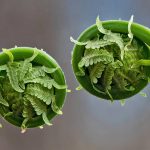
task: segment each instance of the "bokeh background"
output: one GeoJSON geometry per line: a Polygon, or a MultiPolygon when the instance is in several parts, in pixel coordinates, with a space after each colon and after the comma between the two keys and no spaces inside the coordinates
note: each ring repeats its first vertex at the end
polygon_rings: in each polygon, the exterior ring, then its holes
{"type": "MultiPolygon", "coordinates": [[[[137,95],[127,100],[126,104],[123,108],[118,101],[111,105],[111,103],[97,98],[83,90],[79,91],[74,90],[78,85],[78,84],[73,75],[70,61],[73,44],[69,40],[70,35],[77,38],[82,31],[89,26],[95,23],[95,18],[99,15],[102,20],[115,19],[123,19],[128,20],[133,13],[135,17],[135,21],[144,25],[150,27],[149,11],[150,1],[148,0],[68,0],[0,0],[0,49],[14,47],[15,45],[20,46],[28,46],[42,48],[55,58],[63,69],[65,73],[69,89],[72,89],[72,93],[67,96],[65,105],[63,109],[64,114],[53,119],[53,127],[46,127],[42,130],[38,129],[33,129],[24,134],[21,134],[19,129],[13,126],[1,119],[0,120],[4,127],[0,131],[0,150],[150,150],[150,100],[137,95]]],[[[149,96],[150,87],[147,87],[144,91],[149,96]]]]}

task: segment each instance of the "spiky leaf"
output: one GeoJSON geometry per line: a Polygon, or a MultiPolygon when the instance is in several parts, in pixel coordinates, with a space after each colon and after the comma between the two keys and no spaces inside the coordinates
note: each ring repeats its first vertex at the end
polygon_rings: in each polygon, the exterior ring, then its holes
{"type": "Polygon", "coordinates": [[[53,89],[49,90],[49,89],[42,86],[43,85],[38,84],[34,83],[36,84],[28,84],[26,89],[26,93],[36,97],[44,102],[48,105],[51,103],[51,99],[53,95],[54,92],[53,89]]]}
{"type": "Polygon", "coordinates": [[[92,82],[96,84],[98,82],[98,78],[101,78],[101,76],[105,68],[105,65],[102,63],[98,63],[96,64],[90,68],[90,78],[92,82]]]}
{"type": "Polygon", "coordinates": [[[9,63],[7,64],[7,68],[6,72],[7,70],[7,75],[11,84],[15,91],[16,90],[18,92],[22,92],[25,90],[21,89],[20,85],[19,87],[18,73],[17,75],[18,69],[18,63],[9,63]]]}
{"type": "Polygon", "coordinates": [[[55,88],[60,89],[65,89],[66,87],[66,85],[59,85],[54,79],[50,79],[50,77],[46,76],[44,77],[40,77],[30,80],[26,80],[23,82],[28,83],[38,83],[47,88],[50,89],[54,86],[55,88]]]}
{"type": "Polygon", "coordinates": [[[60,115],[62,115],[62,112],[58,106],[57,107],[55,96],[53,96],[52,99],[51,107],[54,112],[60,115]]]}
{"type": "Polygon", "coordinates": [[[47,105],[43,102],[37,98],[33,96],[29,95],[28,96],[26,93],[25,98],[29,100],[35,111],[37,115],[40,115],[46,112],[47,110],[47,105]]]}

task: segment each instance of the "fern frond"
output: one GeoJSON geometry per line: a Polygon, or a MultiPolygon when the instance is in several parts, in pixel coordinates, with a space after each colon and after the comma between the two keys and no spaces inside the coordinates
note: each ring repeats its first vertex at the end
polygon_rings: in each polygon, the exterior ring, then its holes
{"type": "Polygon", "coordinates": [[[18,74],[19,76],[19,81],[22,81],[29,70],[29,68],[32,68],[32,64],[25,60],[25,61],[20,62],[20,64],[19,68],[20,66],[18,74]]]}
{"type": "Polygon", "coordinates": [[[49,120],[47,116],[47,113],[43,113],[42,116],[42,118],[46,125],[47,124],[49,126],[51,126],[52,125],[49,120]]]}
{"type": "Polygon", "coordinates": [[[95,49],[95,50],[90,49],[86,49],[85,52],[84,58],[83,56],[81,60],[78,64],[78,67],[81,68],[84,66],[87,67],[90,65],[91,65],[95,64],[99,62],[104,62],[102,63],[107,64],[114,61],[113,57],[108,51],[104,50],[95,49]]]}
{"type": "Polygon", "coordinates": [[[66,89],[68,87],[65,85],[61,85],[57,83],[54,79],[51,79],[52,85],[57,89],[66,89]]]}
{"type": "Polygon", "coordinates": [[[118,33],[113,33],[109,30],[104,29],[102,23],[99,18],[99,15],[96,20],[96,24],[99,31],[104,34],[103,40],[104,40],[109,43],[109,42],[112,43],[116,43],[120,49],[121,53],[121,56],[120,56],[123,61],[124,51],[124,44],[123,39],[122,39],[120,34],[118,33]]]}
{"type": "Polygon", "coordinates": [[[31,71],[29,72],[28,73],[25,77],[24,80],[31,80],[39,77],[43,77],[47,74],[43,71],[43,68],[41,67],[33,67],[31,71]]]}
{"type": "Polygon", "coordinates": [[[51,107],[53,111],[57,114],[62,115],[63,114],[59,107],[57,106],[55,96],[53,96],[52,99],[51,107]]]}
{"type": "Polygon", "coordinates": [[[112,79],[114,75],[114,69],[110,63],[106,68],[104,72],[103,81],[103,85],[105,89],[105,91],[108,90],[112,89],[111,88],[112,79]]]}
{"type": "Polygon", "coordinates": [[[90,78],[92,82],[96,84],[98,82],[98,78],[101,78],[101,76],[105,68],[105,65],[102,63],[99,63],[95,64],[95,65],[91,67],[90,72],[90,78]]]}
{"type": "Polygon", "coordinates": [[[53,95],[54,92],[53,89],[49,90],[49,89],[42,86],[43,85],[38,84],[34,83],[36,84],[28,84],[26,89],[26,93],[36,97],[44,102],[48,105],[51,103],[51,99],[53,95]]]}
{"type": "Polygon", "coordinates": [[[128,46],[130,46],[132,42],[133,38],[133,33],[131,31],[131,26],[133,22],[133,17],[135,16],[132,15],[129,21],[128,26],[128,36],[130,40],[129,41],[126,45],[125,48],[125,50],[128,50],[128,46]]]}
{"type": "Polygon", "coordinates": [[[116,43],[120,49],[121,50],[125,49],[124,48],[124,43],[122,38],[120,34],[121,33],[112,33],[110,34],[106,35],[108,34],[104,35],[103,39],[108,42],[116,43]]]}
{"type": "Polygon", "coordinates": [[[37,98],[33,96],[26,94],[24,98],[28,99],[29,100],[37,115],[40,115],[46,112],[47,110],[47,105],[43,102],[37,98]]]}
{"type": "Polygon", "coordinates": [[[8,102],[4,99],[0,91],[0,104],[5,105],[3,106],[9,107],[9,106],[8,102]]]}
{"type": "Polygon", "coordinates": [[[0,71],[8,70],[7,69],[7,65],[1,65],[0,67],[0,71]]]}
{"type": "Polygon", "coordinates": [[[74,44],[81,45],[79,46],[85,45],[85,48],[88,49],[99,49],[99,48],[107,46],[112,44],[114,43],[110,42],[103,40],[104,39],[99,40],[99,35],[98,37],[92,40],[90,40],[86,42],[80,42],[76,40],[75,41],[72,37],[70,38],[71,42],[76,43],[74,44]]]}
{"type": "Polygon", "coordinates": [[[95,40],[88,41],[86,46],[84,47],[87,49],[98,49],[106,46],[114,44],[112,43],[114,42],[104,40],[102,39],[98,40],[100,39],[93,39],[95,40]]]}
{"type": "Polygon", "coordinates": [[[20,67],[19,72],[20,70],[19,75],[19,80],[22,81],[29,69],[30,68],[32,68],[32,64],[30,62],[34,60],[35,58],[35,56],[36,58],[39,52],[38,53],[37,49],[35,49],[33,55],[34,56],[30,56],[32,57],[26,59],[20,63],[20,67]]]}
{"type": "Polygon", "coordinates": [[[19,99],[17,100],[13,103],[11,107],[13,112],[16,116],[22,116],[23,106],[23,99],[19,99]]]}
{"type": "Polygon", "coordinates": [[[43,77],[47,75],[45,74],[48,73],[50,74],[55,72],[58,68],[50,68],[43,66],[39,66],[37,67],[33,67],[31,71],[26,75],[24,80],[29,80],[34,79],[39,77],[43,77]]]}
{"type": "Polygon", "coordinates": [[[127,90],[126,87],[128,84],[124,77],[119,74],[117,69],[115,72],[115,76],[113,78],[117,86],[120,90],[127,90]]]}
{"type": "Polygon", "coordinates": [[[35,117],[35,112],[29,100],[24,97],[24,105],[22,115],[24,118],[28,118],[29,119],[33,117],[34,115],[35,117]]]}
{"type": "Polygon", "coordinates": [[[11,112],[7,112],[4,116],[5,117],[3,118],[8,117],[13,115],[13,112],[9,111],[11,112]]]}
{"type": "Polygon", "coordinates": [[[7,66],[7,71],[6,69],[7,75],[11,84],[15,91],[16,90],[17,92],[21,92],[20,93],[24,91],[24,90],[20,88],[19,83],[17,71],[18,71],[18,64],[14,63],[8,63],[7,66]]]}
{"type": "MultiPolygon", "coordinates": [[[[35,111],[37,115],[42,115],[43,121],[46,122],[44,123],[48,125],[52,125],[49,121],[49,119],[47,117],[47,108],[46,104],[45,104],[35,97],[30,95],[27,95],[26,93],[25,98],[27,99],[25,106],[26,105],[26,106],[30,104],[28,103],[27,102],[31,101],[30,102],[35,111]]],[[[24,108],[23,116],[27,118],[32,117],[31,115],[30,117],[31,113],[27,107],[24,107],[27,109],[25,110],[24,108]]],[[[33,109],[32,112],[33,114],[33,109]]]]}
{"type": "Polygon", "coordinates": [[[29,120],[29,118],[25,118],[22,123],[21,128],[21,133],[27,132],[26,131],[27,128],[26,125],[29,120]]]}
{"type": "Polygon", "coordinates": [[[54,86],[55,88],[60,89],[65,89],[66,87],[66,85],[59,85],[55,80],[50,78],[51,77],[46,76],[44,77],[40,77],[30,80],[26,80],[23,82],[28,83],[38,83],[47,88],[50,89],[54,86]]]}
{"type": "Polygon", "coordinates": [[[57,68],[49,68],[44,66],[41,68],[45,71],[44,72],[49,74],[53,73],[60,68],[56,67],[57,68]]]}
{"type": "Polygon", "coordinates": [[[104,72],[103,86],[104,84],[105,89],[110,90],[111,89],[111,85],[114,74],[114,71],[119,68],[122,67],[123,64],[118,60],[117,61],[110,64],[109,63],[104,72]]]}
{"type": "Polygon", "coordinates": [[[102,23],[99,18],[99,15],[96,19],[96,25],[100,33],[105,34],[110,34],[111,32],[111,31],[104,28],[103,27],[102,23]]]}
{"type": "Polygon", "coordinates": [[[87,44],[87,42],[80,42],[76,40],[73,39],[73,37],[70,37],[70,41],[78,45],[82,46],[87,44]]]}

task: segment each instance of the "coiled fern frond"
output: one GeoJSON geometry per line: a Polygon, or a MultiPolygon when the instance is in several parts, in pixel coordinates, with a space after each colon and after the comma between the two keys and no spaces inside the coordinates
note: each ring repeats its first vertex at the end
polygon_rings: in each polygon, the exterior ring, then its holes
{"type": "Polygon", "coordinates": [[[56,82],[51,75],[53,73],[60,68],[49,68],[45,66],[36,65],[31,62],[36,58],[38,54],[38,50],[35,50],[33,56],[22,61],[14,61],[13,55],[10,51],[5,49],[4,52],[8,55],[10,60],[7,64],[0,66],[0,74],[1,78],[0,87],[0,109],[7,109],[7,112],[8,111],[6,115],[12,115],[18,117],[22,119],[22,125],[21,127],[23,131],[28,127],[28,121],[33,119],[37,117],[37,116],[41,116],[46,125],[51,125],[48,118],[47,114],[49,109],[50,109],[57,114],[62,114],[61,108],[57,107],[57,102],[55,96],[55,90],[58,89],[66,89],[66,85],[61,85],[56,82]]]}
{"type": "MultiPolygon", "coordinates": [[[[74,73],[78,76],[88,76],[92,86],[94,90],[102,94],[105,98],[107,97],[103,95],[108,95],[107,98],[113,100],[113,96],[110,94],[114,91],[127,91],[131,92],[136,91],[136,84],[142,79],[147,81],[148,79],[146,74],[144,71],[143,66],[150,66],[150,61],[146,60],[146,56],[144,53],[144,49],[145,43],[141,44],[140,40],[134,37],[131,31],[131,26],[133,21],[133,15],[128,24],[128,34],[124,33],[113,32],[104,28],[102,23],[98,16],[96,20],[96,25],[98,32],[95,36],[88,40],[83,42],[81,40],[80,42],[75,40],[71,37],[70,40],[74,43],[83,47],[82,50],[84,49],[83,54],[80,60],[77,65],[79,71],[74,73]]],[[[75,52],[73,58],[74,60],[76,55],[78,53],[80,52],[75,52]]],[[[88,31],[91,31],[92,27],[91,26],[90,30],[84,31],[89,34],[88,31]]],[[[73,60],[74,66],[76,66],[76,61],[73,60]]],[[[83,79],[80,77],[79,82],[83,79]]],[[[94,93],[91,89],[91,93],[95,94],[94,93]]],[[[80,50],[79,48],[74,50],[80,50]]]]}

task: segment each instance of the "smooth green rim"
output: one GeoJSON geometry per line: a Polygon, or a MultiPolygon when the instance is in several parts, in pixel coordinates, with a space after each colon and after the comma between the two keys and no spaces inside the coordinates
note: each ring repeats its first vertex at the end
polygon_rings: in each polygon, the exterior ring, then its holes
{"type": "MultiPolygon", "coordinates": [[[[55,72],[52,75],[53,77],[59,84],[66,85],[66,82],[65,77],[63,72],[60,67],[54,58],[53,58],[45,52],[41,50],[36,49],[39,53],[37,57],[35,58],[33,62],[37,63],[37,64],[46,66],[47,67],[56,67],[60,68],[55,72]]],[[[14,57],[15,62],[16,61],[20,60],[24,60],[24,59],[32,56],[35,49],[36,48],[26,47],[18,47],[14,48],[11,48],[10,50],[12,53],[14,57]]],[[[56,89],[56,102],[58,106],[58,107],[62,108],[64,104],[66,95],[66,89],[62,89],[60,90],[56,89]]],[[[41,116],[39,116],[33,119],[28,121],[27,126],[27,128],[32,128],[40,126],[45,124],[41,116]]],[[[9,116],[4,118],[4,120],[5,119],[12,124],[16,126],[21,127],[21,126],[23,119],[18,117],[13,116],[9,116]]],[[[9,60],[8,56],[5,53],[1,52],[0,55],[0,65],[6,64],[9,60]]],[[[50,120],[56,116],[58,114],[54,113],[51,109],[49,110],[48,111],[48,115],[47,115],[49,120],[50,120]]],[[[0,114],[4,117],[5,113],[5,111],[1,109],[0,110],[0,114]]]]}
{"type": "MultiPolygon", "coordinates": [[[[100,93],[93,89],[92,85],[90,81],[90,78],[86,75],[82,77],[81,76],[77,76],[75,73],[79,71],[78,66],[78,64],[82,57],[84,52],[84,46],[80,46],[75,44],[73,49],[72,58],[72,65],[73,71],[77,80],[84,89],[90,93],[100,98],[106,99],[110,99],[111,98],[107,95],[100,93]]],[[[136,38],[140,40],[144,43],[146,43],[145,46],[145,50],[149,59],[150,53],[149,49],[147,45],[150,45],[150,29],[146,27],[136,23],[132,23],[131,28],[131,30],[133,34],[136,38]]],[[[104,28],[110,30],[114,32],[123,33],[128,33],[128,21],[112,20],[108,20],[110,21],[106,21],[102,22],[104,28]]],[[[113,93],[110,94],[112,95],[114,100],[116,100],[125,99],[135,95],[135,94],[139,93],[142,89],[146,87],[148,83],[148,81],[144,80],[140,80],[138,84],[137,82],[137,86],[136,90],[131,92],[132,91],[121,92],[121,93],[114,89],[113,88],[113,93]]],[[[85,30],[81,33],[77,40],[80,41],[86,41],[96,36],[99,32],[96,25],[94,24],[85,30]]],[[[145,69],[150,70],[150,67],[145,67],[145,69]]]]}

